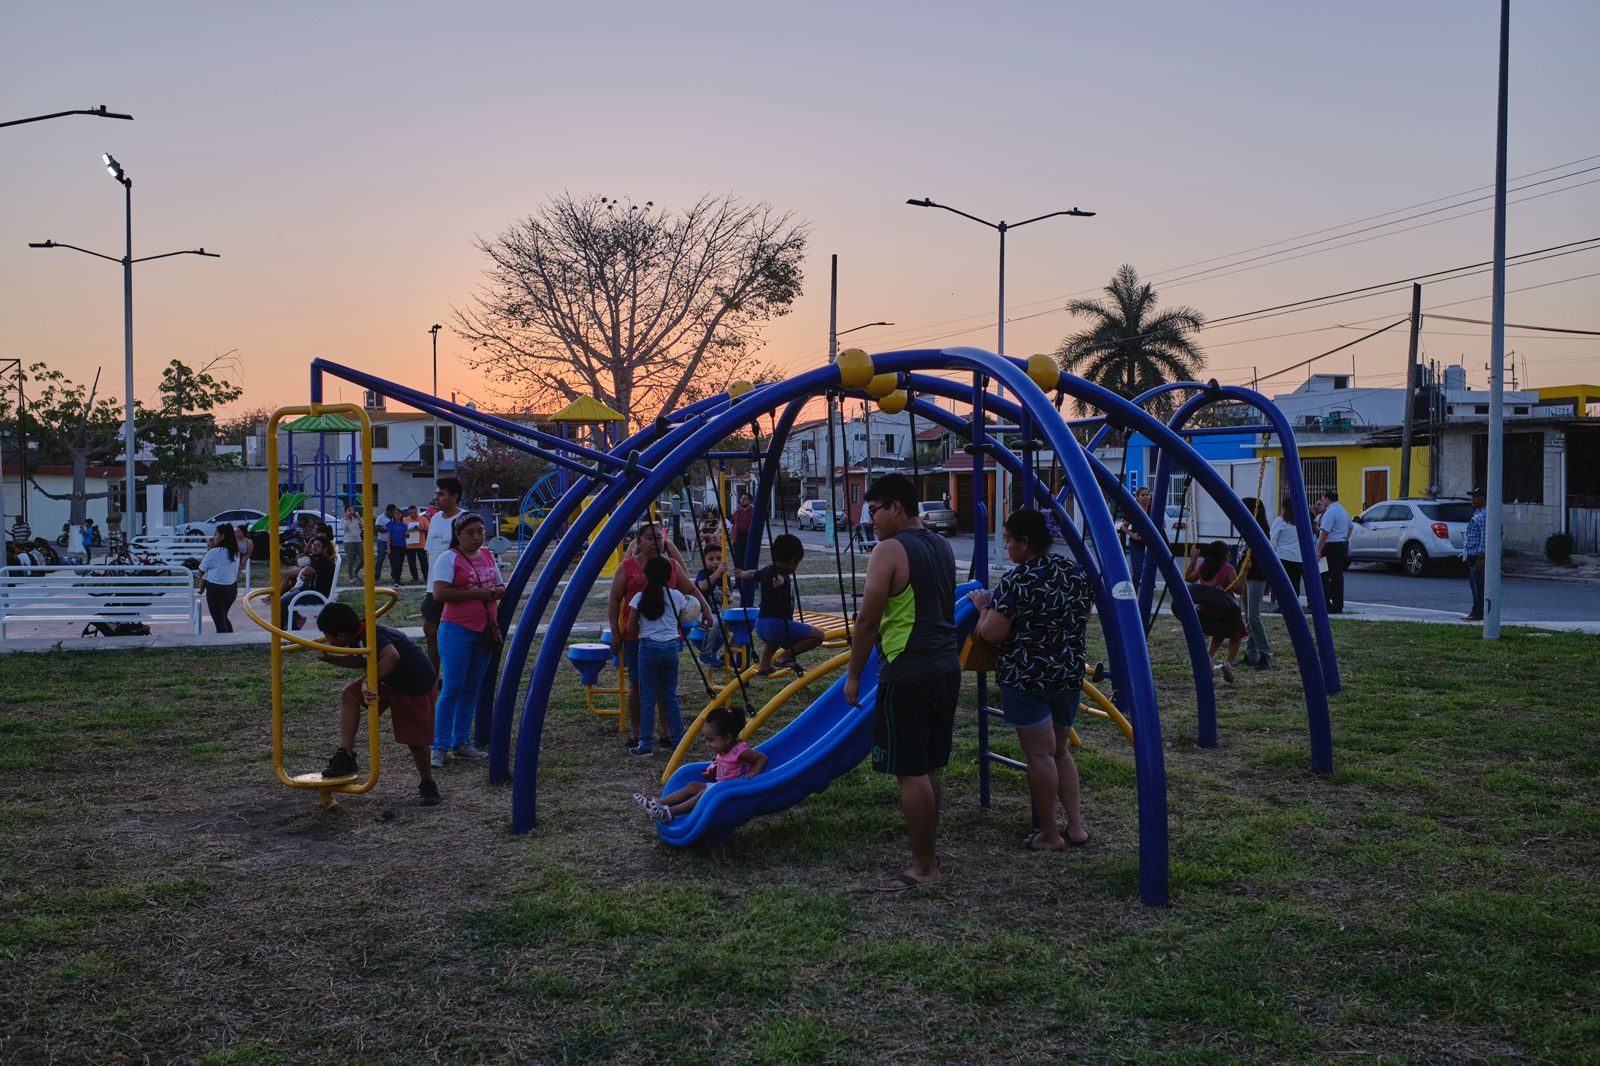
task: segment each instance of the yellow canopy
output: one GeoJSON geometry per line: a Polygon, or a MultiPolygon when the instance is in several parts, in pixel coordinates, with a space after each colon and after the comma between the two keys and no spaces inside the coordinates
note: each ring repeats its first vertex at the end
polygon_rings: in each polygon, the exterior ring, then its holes
{"type": "Polygon", "coordinates": [[[559,412],[549,417],[550,421],[586,423],[626,421],[624,416],[593,397],[581,396],[559,412]]]}

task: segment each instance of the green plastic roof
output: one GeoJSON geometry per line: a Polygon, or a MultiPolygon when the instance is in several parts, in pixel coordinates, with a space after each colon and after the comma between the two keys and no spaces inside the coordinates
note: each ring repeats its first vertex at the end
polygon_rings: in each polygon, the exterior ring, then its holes
{"type": "Polygon", "coordinates": [[[361,424],[335,412],[319,415],[306,415],[280,428],[290,432],[360,432],[361,424]]]}

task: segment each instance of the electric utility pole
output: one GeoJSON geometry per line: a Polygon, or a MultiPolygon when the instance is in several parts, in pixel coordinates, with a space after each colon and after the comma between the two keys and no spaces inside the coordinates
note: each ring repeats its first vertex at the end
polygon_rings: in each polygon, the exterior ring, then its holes
{"type": "MultiPolygon", "coordinates": [[[[1410,487],[1414,422],[1414,409],[1418,387],[1417,361],[1421,319],[1421,285],[1414,282],[1410,328],[1410,334],[1405,379],[1402,439],[1400,463],[1400,495],[1401,499],[1410,498],[1410,487]]],[[[1430,448],[1436,446],[1430,436],[1430,448]]]]}

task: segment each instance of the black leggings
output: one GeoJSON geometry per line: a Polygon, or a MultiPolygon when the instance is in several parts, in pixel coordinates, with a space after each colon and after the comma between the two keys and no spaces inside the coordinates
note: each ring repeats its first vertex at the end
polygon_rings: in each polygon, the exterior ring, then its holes
{"type": "Polygon", "coordinates": [[[397,548],[391,547],[389,551],[389,561],[392,581],[397,584],[401,583],[402,570],[407,552],[403,547],[397,548]]]}
{"type": "Polygon", "coordinates": [[[1301,593],[1301,587],[1303,568],[1301,562],[1284,560],[1283,565],[1288,575],[1291,584],[1297,596],[1301,593]]]}
{"type": "Polygon", "coordinates": [[[230,633],[234,631],[228,616],[231,607],[237,598],[238,588],[237,584],[223,585],[208,582],[205,587],[206,604],[217,633],[230,633]]]}

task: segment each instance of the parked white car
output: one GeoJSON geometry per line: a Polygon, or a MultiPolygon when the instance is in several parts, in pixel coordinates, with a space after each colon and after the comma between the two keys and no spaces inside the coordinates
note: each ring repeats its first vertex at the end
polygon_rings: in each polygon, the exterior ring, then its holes
{"type": "Polygon", "coordinates": [[[1372,506],[1353,519],[1349,547],[1351,561],[1379,561],[1404,570],[1409,576],[1420,577],[1436,566],[1457,562],[1465,531],[1472,514],[1471,501],[1462,499],[1424,499],[1387,500],[1372,506]]]}
{"type": "Polygon", "coordinates": [[[222,511],[203,521],[193,521],[185,523],[178,527],[178,531],[183,534],[196,534],[210,537],[220,523],[233,523],[236,527],[242,524],[247,527],[265,516],[265,511],[251,508],[239,508],[222,511]]]}
{"type": "MultiPolygon", "coordinates": [[[[800,504],[797,513],[797,523],[800,530],[812,529],[823,530],[826,526],[826,503],[821,500],[806,500],[800,504]]],[[[846,515],[842,509],[835,509],[835,529],[843,529],[846,515]]]]}

